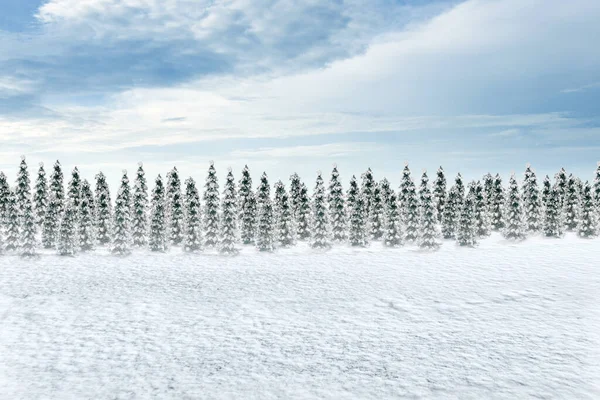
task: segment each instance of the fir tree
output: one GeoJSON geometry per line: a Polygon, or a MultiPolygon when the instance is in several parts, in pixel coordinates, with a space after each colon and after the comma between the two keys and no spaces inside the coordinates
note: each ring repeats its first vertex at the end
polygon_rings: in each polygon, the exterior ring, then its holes
{"type": "Polygon", "coordinates": [[[389,207],[391,200],[391,195],[395,193],[391,187],[390,182],[385,178],[384,178],[380,181],[379,185],[381,196],[381,200],[383,204],[384,214],[384,218],[385,216],[386,218],[389,207]]]}
{"type": "Polygon", "coordinates": [[[579,221],[579,212],[580,200],[577,186],[575,177],[570,173],[565,191],[563,203],[565,217],[564,219],[565,227],[567,231],[576,231],[579,221]]]}
{"type": "MultiPolygon", "coordinates": [[[[549,206],[548,205],[550,200],[552,187],[550,179],[548,175],[546,175],[544,181],[543,180],[542,199],[542,204],[544,209],[549,206]]],[[[543,223],[543,217],[542,219],[542,225],[543,223]]]]}
{"type": "Polygon", "coordinates": [[[455,184],[458,194],[458,199],[462,207],[462,201],[464,200],[465,196],[465,187],[463,179],[461,173],[458,173],[456,178],[455,179],[455,184]]]}
{"type": "Polygon", "coordinates": [[[381,194],[381,190],[378,184],[375,181],[373,192],[371,204],[371,211],[369,220],[370,234],[370,239],[377,241],[382,239],[384,234],[384,226],[385,222],[384,205],[381,194]]]}
{"type": "Polygon", "coordinates": [[[280,180],[278,180],[274,185],[274,200],[273,204],[274,212],[274,217],[276,221],[279,217],[281,201],[282,196],[286,193],[284,183],[280,180]]]}
{"type": "Polygon", "coordinates": [[[597,236],[598,232],[598,223],[591,185],[586,181],[582,191],[581,202],[581,218],[580,216],[577,232],[579,237],[586,238],[592,238],[597,236]]]}
{"type": "Polygon", "coordinates": [[[263,202],[265,202],[268,197],[269,201],[271,198],[271,191],[266,172],[263,172],[262,176],[261,176],[259,185],[257,189],[256,195],[257,205],[259,209],[263,202]]]}
{"type": "Polygon", "coordinates": [[[493,230],[498,231],[502,230],[505,226],[505,221],[504,208],[505,200],[504,189],[502,183],[502,179],[498,173],[494,180],[492,192],[490,206],[491,224],[493,230]]]}
{"type": "Polygon", "coordinates": [[[112,206],[109,188],[105,175],[100,171],[96,176],[95,202],[96,208],[96,230],[98,243],[101,245],[107,245],[111,242],[112,220],[112,206]]]}
{"type": "Polygon", "coordinates": [[[506,222],[503,234],[506,239],[515,240],[522,240],[526,238],[525,231],[524,216],[523,207],[518,185],[513,174],[510,179],[506,202],[506,222]]]}
{"type": "Polygon", "coordinates": [[[131,219],[129,207],[129,188],[128,181],[125,173],[115,201],[114,218],[114,237],[111,250],[113,254],[122,255],[127,255],[131,253],[130,244],[131,236],[130,227],[131,219]]]}
{"type": "Polygon", "coordinates": [[[19,208],[17,200],[17,195],[14,189],[11,189],[9,195],[7,206],[7,217],[5,231],[5,250],[11,252],[19,250],[20,228],[19,208]]]}
{"type": "Polygon", "coordinates": [[[24,208],[26,204],[27,200],[31,200],[31,195],[30,180],[29,175],[28,168],[25,157],[22,155],[17,178],[15,192],[17,199],[17,203],[19,218],[23,215],[24,208]]]}
{"type": "Polygon", "coordinates": [[[44,220],[44,216],[48,205],[48,194],[47,196],[48,189],[48,185],[45,171],[43,163],[40,163],[38,173],[34,190],[33,198],[35,213],[35,221],[37,225],[42,225],[44,220]]]}
{"type": "Polygon", "coordinates": [[[483,182],[485,197],[487,207],[488,211],[488,216],[490,220],[492,219],[492,215],[491,215],[494,196],[494,177],[490,173],[486,173],[488,174],[484,175],[483,182]]]}
{"type": "Polygon", "coordinates": [[[434,204],[436,208],[438,220],[440,222],[442,221],[443,213],[447,195],[447,183],[444,171],[441,165],[437,171],[437,175],[434,184],[433,194],[434,204]]]}
{"type": "MultiPolygon", "coordinates": [[[[184,240],[184,208],[181,187],[181,182],[177,168],[175,166],[171,171],[169,175],[167,191],[168,210],[169,230],[169,240],[172,246],[179,246],[184,240]]],[[[216,174],[214,177],[216,184],[216,174]]]]}
{"type": "MultiPolygon", "coordinates": [[[[419,241],[420,225],[420,210],[419,197],[417,194],[414,182],[410,178],[409,184],[406,188],[406,192],[404,196],[405,202],[405,240],[410,243],[419,241]]],[[[430,201],[431,199],[431,195],[429,191],[430,201]]],[[[429,208],[430,204],[427,205],[429,208]]]]}
{"type": "Polygon", "coordinates": [[[561,169],[555,176],[555,185],[558,191],[560,201],[560,205],[561,209],[564,207],[566,198],[567,190],[568,178],[565,169],[561,167],[561,169]]]}
{"type": "Polygon", "coordinates": [[[219,196],[219,187],[214,164],[211,162],[205,184],[204,199],[204,241],[205,239],[204,248],[214,248],[218,246],[219,242],[219,205],[220,201],[219,196]]]}
{"type": "Polygon", "coordinates": [[[443,212],[443,216],[442,220],[441,225],[442,234],[445,239],[455,239],[458,225],[459,214],[461,205],[458,199],[459,197],[458,190],[456,186],[452,186],[449,191],[448,194],[443,212]]]}
{"type": "Polygon", "coordinates": [[[300,194],[302,186],[302,183],[298,174],[295,173],[290,176],[290,196],[291,207],[293,219],[297,221],[299,216],[298,214],[300,208],[301,200],[300,194]]]}
{"type": "Polygon", "coordinates": [[[137,247],[145,247],[148,242],[147,238],[148,232],[148,219],[147,215],[148,201],[148,189],[143,164],[139,162],[134,185],[134,188],[132,210],[132,235],[133,245],[137,247]]]}
{"type": "Polygon", "coordinates": [[[350,211],[350,220],[349,241],[352,246],[366,247],[369,243],[369,239],[366,228],[368,219],[367,206],[364,192],[359,193],[351,204],[352,208],[350,211]]]}
{"type": "Polygon", "coordinates": [[[561,190],[555,186],[551,190],[547,205],[545,209],[543,232],[545,236],[558,238],[562,237],[564,224],[562,220],[560,193],[561,190]]]}
{"type": "Polygon", "coordinates": [[[297,236],[299,240],[306,240],[310,239],[311,235],[311,206],[306,185],[302,182],[300,189],[299,200],[297,214],[297,236]]]}
{"type": "Polygon", "coordinates": [[[295,245],[295,240],[294,223],[291,210],[289,197],[284,188],[278,199],[278,203],[277,207],[278,211],[277,222],[277,243],[279,247],[289,247],[295,245]]]}
{"type": "Polygon", "coordinates": [[[201,250],[202,246],[201,211],[199,194],[194,180],[190,177],[185,182],[185,191],[186,225],[185,223],[186,233],[184,243],[184,251],[189,252],[197,252],[201,250]]]}
{"type": "Polygon", "coordinates": [[[311,245],[314,248],[330,248],[328,227],[329,223],[328,212],[326,203],[326,199],[324,183],[320,171],[317,176],[315,188],[313,194],[313,233],[311,245]]]}
{"type": "Polygon", "coordinates": [[[53,171],[50,180],[49,190],[54,194],[55,202],[57,206],[56,213],[57,215],[61,215],[64,209],[64,179],[61,165],[59,161],[57,160],[53,167],[53,171]]]}
{"type": "Polygon", "coordinates": [[[542,218],[542,202],[540,197],[540,193],[535,172],[531,169],[530,165],[527,165],[523,187],[523,203],[525,214],[526,229],[531,232],[538,232],[541,230],[542,218]]]}
{"type": "Polygon", "coordinates": [[[10,195],[10,188],[8,183],[7,178],[4,172],[0,172],[0,223],[5,224],[7,220],[7,211],[8,203],[10,195]]]}
{"type": "Polygon", "coordinates": [[[77,238],[80,250],[84,252],[93,250],[96,242],[96,237],[94,223],[95,208],[94,203],[94,198],[90,184],[87,180],[83,180],[81,185],[79,206],[79,210],[78,214],[79,218],[77,229],[77,238]]]}
{"type": "Polygon", "coordinates": [[[366,210],[365,210],[367,218],[369,218],[371,214],[372,210],[373,197],[374,193],[375,185],[374,177],[370,168],[361,175],[362,180],[361,191],[362,196],[363,194],[363,199],[365,203],[366,210]]]}
{"type": "Polygon", "coordinates": [[[408,163],[406,163],[402,173],[401,182],[399,189],[398,196],[398,201],[400,209],[400,213],[402,221],[406,221],[407,200],[407,196],[410,190],[410,188],[414,186],[414,183],[411,177],[411,173],[409,168],[408,163]]]}
{"type": "Polygon", "coordinates": [[[229,170],[224,187],[222,203],[221,232],[220,252],[223,254],[236,254],[238,251],[235,246],[237,238],[237,220],[236,216],[237,212],[237,201],[234,177],[231,168],[229,170]]]}
{"type": "Polygon", "coordinates": [[[260,251],[270,252],[275,249],[274,230],[274,220],[273,209],[270,197],[264,197],[260,204],[256,242],[257,249],[260,251]]]}
{"type": "Polygon", "coordinates": [[[77,167],[74,167],[72,171],[71,178],[68,185],[68,198],[73,204],[75,211],[75,220],[78,221],[78,215],[80,199],[81,193],[80,195],[81,187],[81,178],[77,167]]]}
{"type": "Polygon", "coordinates": [[[475,185],[474,205],[475,215],[475,226],[476,224],[475,233],[478,238],[490,236],[491,230],[489,218],[489,214],[484,187],[478,180],[475,185]]]}
{"type": "MultiPolygon", "coordinates": [[[[61,219],[57,244],[57,251],[59,255],[66,256],[73,256],[77,251],[76,224],[76,210],[72,200],[68,199],[65,204],[61,219]]],[[[53,193],[54,197],[55,193],[53,193]]]]}
{"type": "Polygon", "coordinates": [[[393,192],[388,199],[388,212],[386,221],[386,225],[384,237],[384,245],[388,247],[400,247],[403,243],[403,235],[396,195],[393,192]]]}
{"type": "Polygon", "coordinates": [[[62,216],[60,212],[61,205],[56,197],[56,192],[52,191],[49,191],[48,196],[48,206],[44,218],[42,229],[42,244],[45,249],[53,249],[56,247],[59,234],[59,228],[62,216]]]}
{"type": "Polygon", "coordinates": [[[21,247],[21,255],[25,257],[37,256],[36,222],[31,200],[30,198],[26,197],[24,201],[21,220],[21,231],[20,229],[21,237],[20,241],[21,247]]]}
{"type": "Polygon", "coordinates": [[[246,245],[250,244],[254,244],[254,240],[256,233],[256,215],[257,211],[256,206],[256,199],[252,187],[252,181],[247,164],[242,171],[242,177],[239,182],[239,190],[238,194],[239,202],[239,212],[240,230],[242,243],[246,245]]]}
{"type": "Polygon", "coordinates": [[[477,232],[476,209],[476,186],[471,186],[468,194],[465,199],[461,208],[456,236],[457,241],[460,246],[467,246],[474,247],[477,243],[477,232]]]}
{"type": "MultiPolygon", "coordinates": [[[[598,162],[595,175],[593,192],[593,196],[595,207],[598,212],[600,212],[600,162],[598,162]]],[[[0,181],[1,183],[2,179],[0,176],[0,181]]],[[[1,189],[2,185],[0,182],[0,187],[1,189]]],[[[0,198],[2,197],[0,194],[0,198]]]]}
{"type": "Polygon", "coordinates": [[[347,238],[346,227],[346,223],[345,202],[343,188],[339,176],[338,167],[334,165],[329,185],[328,202],[331,222],[332,226],[332,241],[336,243],[344,242],[347,238]]]}
{"type": "MultiPolygon", "coordinates": [[[[420,207],[419,232],[418,237],[419,247],[425,249],[436,249],[440,244],[436,239],[438,234],[437,229],[437,221],[436,210],[432,195],[429,188],[427,175],[424,171],[419,195],[420,199],[419,205],[420,207]]],[[[411,203],[409,201],[409,208],[411,203]]]]}
{"type": "Polygon", "coordinates": [[[165,191],[161,175],[159,174],[155,181],[155,185],[152,192],[151,207],[151,219],[149,237],[149,246],[151,251],[165,252],[168,248],[167,231],[166,214],[165,191]]]}

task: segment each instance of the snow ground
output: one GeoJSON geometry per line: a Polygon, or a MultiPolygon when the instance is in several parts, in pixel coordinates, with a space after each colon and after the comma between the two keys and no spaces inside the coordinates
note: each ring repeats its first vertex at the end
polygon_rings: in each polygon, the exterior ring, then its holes
{"type": "Polygon", "coordinates": [[[14,256],[0,256],[0,398],[5,399],[257,399],[283,398],[376,399],[399,398],[480,399],[554,398],[561,399],[599,399],[600,391],[600,240],[585,241],[571,236],[561,240],[531,239],[521,244],[509,244],[496,235],[474,249],[458,248],[448,242],[436,253],[422,253],[412,246],[390,251],[376,244],[367,249],[336,248],[326,253],[316,253],[302,246],[265,255],[247,247],[238,257],[223,257],[209,254],[187,255],[176,249],[165,255],[142,252],[123,259],[101,252],[68,259],[49,254],[28,262],[14,256]]]}

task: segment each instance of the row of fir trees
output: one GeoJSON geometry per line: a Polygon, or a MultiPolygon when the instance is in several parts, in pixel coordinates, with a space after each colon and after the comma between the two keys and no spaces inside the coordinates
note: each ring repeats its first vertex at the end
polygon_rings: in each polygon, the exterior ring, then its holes
{"type": "Polygon", "coordinates": [[[15,185],[11,187],[5,174],[0,171],[0,251],[35,257],[39,248],[55,249],[60,256],[91,251],[99,246],[108,247],[115,255],[127,255],[135,248],[147,248],[152,251],[165,252],[173,245],[187,252],[215,249],[224,254],[236,254],[241,245],[252,245],[261,251],[272,251],[277,248],[293,246],[299,241],[307,241],[312,248],[327,249],[334,244],[346,244],[365,247],[372,241],[381,241],[387,247],[397,247],[409,242],[427,250],[439,247],[442,239],[455,240],[460,246],[474,246],[493,231],[501,232],[508,240],[524,240],[528,235],[541,234],[548,237],[562,237],[565,231],[572,231],[582,238],[594,238],[598,233],[598,219],[600,211],[600,164],[593,184],[585,182],[561,169],[552,180],[546,175],[540,186],[533,168],[527,166],[521,186],[513,173],[506,188],[500,175],[487,174],[482,179],[465,184],[459,173],[450,188],[443,170],[440,166],[431,185],[426,171],[416,183],[407,164],[404,168],[399,188],[394,190],[387,178],[377,182],[369,168],[360,178],[352,177],[346,190],[342,186],[338,169],[335,165],[327,185],[320,172],[311,193],[296,173],[290,177],[289,190],[280,179],[272,186],[264,172],[255,190],[248,166],[244,168],[238,183],[230,169],[221,191],[214,165],[210,165],[202,194],[193,178],[182,181],[175,167],[164,178],[158,174],[150,194],[143,166],[140,162],[132,186],[125,170],[113,202],[106,176],[101,172],[96,175],[94,185],[80,177],[77,167],[73,169],[65,191],[63,171],[60,162],[55,163],[49,177],[41,163],[33,187],[26,160],[22,157],[15,185]]]}

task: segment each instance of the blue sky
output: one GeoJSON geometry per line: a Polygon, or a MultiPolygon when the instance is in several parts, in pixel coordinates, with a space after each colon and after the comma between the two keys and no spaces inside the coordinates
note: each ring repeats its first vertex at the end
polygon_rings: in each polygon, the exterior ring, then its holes
{"type": "Polygon", "coordinates": [[[392,0],[304,1],[282,0],[3,0],[0,16],[0,168],[13,174],[23,153],[33,166],[42,161],[50,165],[57,157],[69,168],[76,164],[88,178],[101,169],[116,182],[122,169],[132,170],[142,160],[151,176],[176,166],[185,174],[202,180],[211,159],[223,176],[230,165],[237,173],[247,163],[256,178],[265,169],[273,179],[286,179],[295,170],[311,182],[317,170],[327,172],[337,162],[345,179],[371,166],[378,177],[386,176],[397,183],[406,160],[418,175],[425,167],[432,172],[441,163],[451,176],[459,172],[472,179],[486,172],[521,173],[528,161],[542,174],[551,174],[562,166],[589,180],[600,157],[600,49],[595,38],[600,37],[600,3],[596,0],[479,0],[458,1],[392,0]]]}

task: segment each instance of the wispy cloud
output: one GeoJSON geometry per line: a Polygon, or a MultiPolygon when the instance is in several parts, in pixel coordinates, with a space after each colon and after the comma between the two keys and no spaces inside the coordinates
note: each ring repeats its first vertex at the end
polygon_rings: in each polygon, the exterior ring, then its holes
{"type": "Polygon", "coordinates": [[[600,88],[600,81],[596,82],[581,86],[573,88],[564,89],[560,92],[565,93],[573,93],[587,91],[587,90],[600,88]]]}

